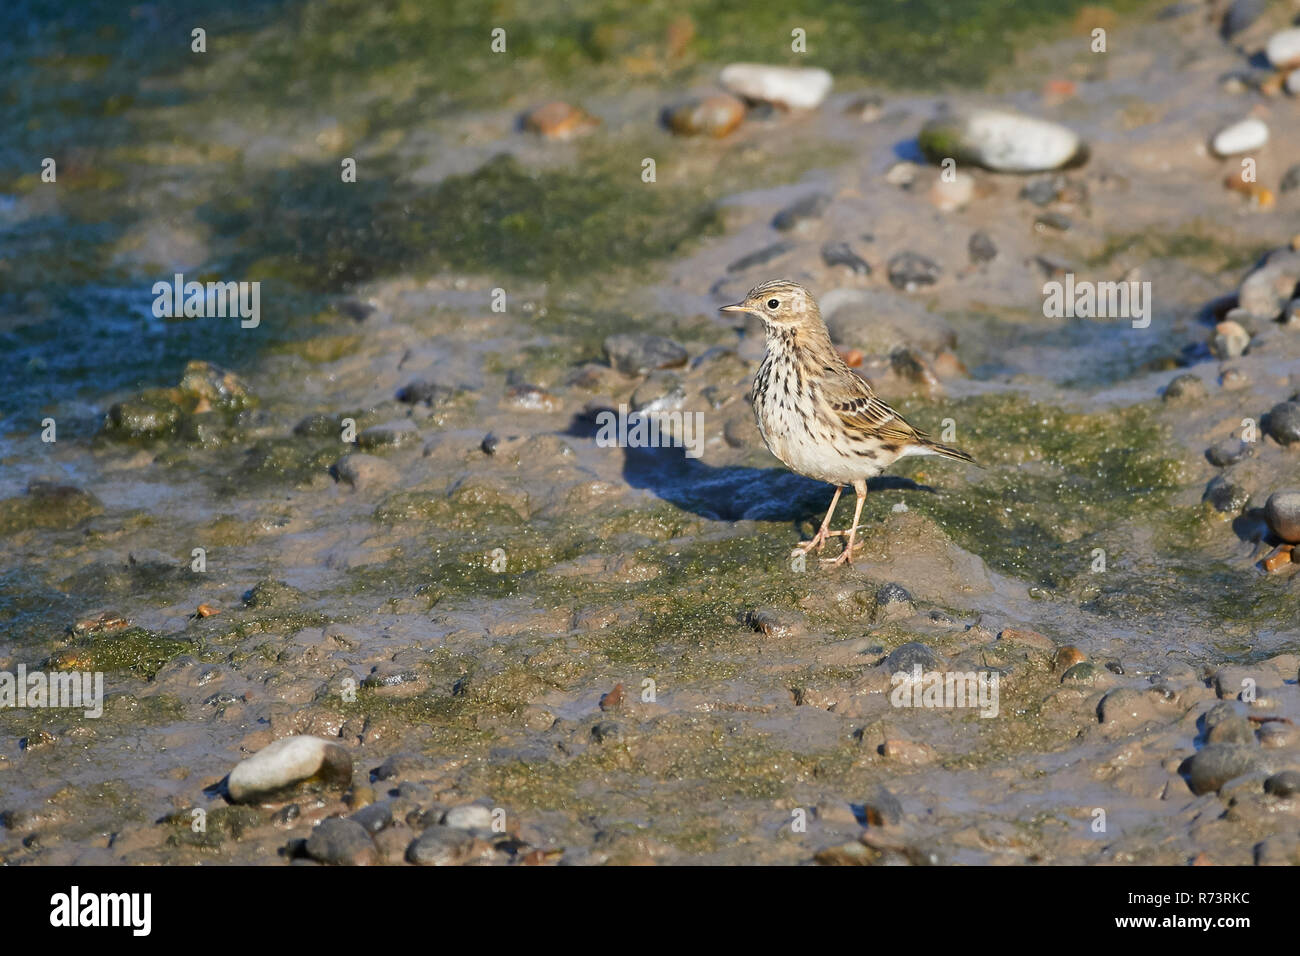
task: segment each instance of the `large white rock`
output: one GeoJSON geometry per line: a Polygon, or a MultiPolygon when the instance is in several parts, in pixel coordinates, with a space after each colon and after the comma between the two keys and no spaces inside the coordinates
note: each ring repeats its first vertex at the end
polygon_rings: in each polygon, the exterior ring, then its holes
{"type": "Polygon", "coordinates": [[[1267,125],[1261,120],[1252,117],[1232,124],[1220,130],[1211,140],[1211,148],[1216,155],[1223,157],[1244,153],[1261,147],[1269,140],[1269,131],[1267,125]]]}
{"type": "Polygon", "coordinates": [[[945,111],[925,124],[918,138],[919,145],[927,158],[936,163],[951,158],[962,164],[971,164],[998,172],[1028,173],[1052,170],[1082,163],[1088,158],[1088,147],[1075,132],[1059,124],[1009,111],[976,108],[967,110],[945,111]]]}
{"type": "Polygon", "coordinates": [[[1283,30],[1273,35],[1268,42],[1265,52],[1270,64],[1279,69],[1288,69],[1300,66],[1300,27],[1283,30]]]}
{"type": "Polygon", "coordinates": [[[251,802],[274,795],[302,783],[315,782],[329,788],[344,789],[351,783],[352,759],[347,750],[338,743],[314,736],[296,735],[278,740],[237,765],[230,773],[227,780],[227,792],[233,802],[251,802]]]}
{"type": "Polygon", "coordinates": [[[766,102],[794,109],[813,109],[820,105],[830,90],[833,80],[830,73],[820,68],[796,68],[737,62],[724,68],[720,77],[721,84],[732,93],[752,101],[766,102]]]}

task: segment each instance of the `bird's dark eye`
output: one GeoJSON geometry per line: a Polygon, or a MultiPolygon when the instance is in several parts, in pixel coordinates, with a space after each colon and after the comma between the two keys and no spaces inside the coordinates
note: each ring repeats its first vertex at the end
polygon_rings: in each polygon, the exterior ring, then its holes
{"type": "Polygon", "coordinates": [[[774,310],[779,307],[780,304],[778,299],[773,298],[767,301],[767,308],[770,310],[774,310]]]}

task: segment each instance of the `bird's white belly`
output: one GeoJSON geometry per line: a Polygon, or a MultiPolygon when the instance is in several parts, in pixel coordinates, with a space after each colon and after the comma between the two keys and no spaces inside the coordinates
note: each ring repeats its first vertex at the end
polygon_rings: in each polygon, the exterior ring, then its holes
{"type": "Polygon", "coordinates": [[[830,483],[847,484],[879,474],[883,467],[880,463],[841,450],[842,440],[837,443],[828,427],[811,415],[806,421],[790,408],[776,405],[767,409],[767,413],[758,415],[759,428],[767,446],[773,454],[795,472],[830,483]]]}

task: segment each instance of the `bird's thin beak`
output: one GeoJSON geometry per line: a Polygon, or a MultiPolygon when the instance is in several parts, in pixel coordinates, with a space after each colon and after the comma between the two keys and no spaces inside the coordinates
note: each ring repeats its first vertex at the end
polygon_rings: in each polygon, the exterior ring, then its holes
{"type": "Polygon", "coordinates": [[[743,303],[738,303],[720,307],[719,311],[723,312],[738,313],[744,313],[757,314],[754,310],[743,303]]]}

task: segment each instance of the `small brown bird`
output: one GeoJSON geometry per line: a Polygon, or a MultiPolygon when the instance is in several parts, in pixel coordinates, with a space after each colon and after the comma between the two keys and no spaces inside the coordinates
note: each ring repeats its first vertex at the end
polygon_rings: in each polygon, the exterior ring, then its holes
{"type": "Polygon", "coordinates": [[[866,481],[906,455],[937,455],[974,463],[965,451],[933,441],[875,395],[869,383],[851,370],[834,348],[814,297],[806,288],[789,280],[772,280],[753,288],[743,302],[722,307],[721,311],[749,313],[762,319],[766,334],[766,352],[754,380],[752,402],[760,431],[769,450],[793,471],[835,485],[833,500],[817,534],[795,550],[802,555],[822,548],[829,537],[847,535],[845,550],[831,563],[852,563],[857,530],[867,491],[866,481]],[[852,485],[857,496],[853,523],[848,532],[828,530],[840,496],[845,485],[852,485]]]}

